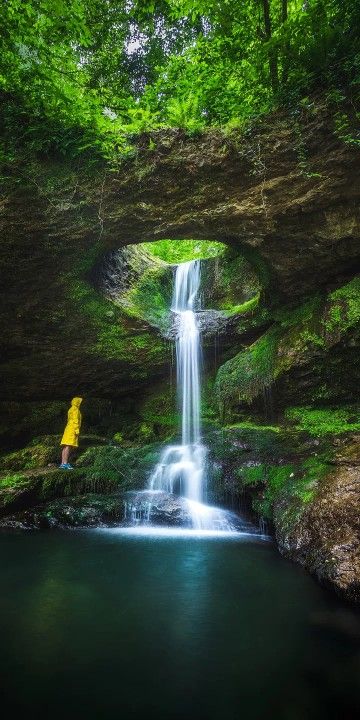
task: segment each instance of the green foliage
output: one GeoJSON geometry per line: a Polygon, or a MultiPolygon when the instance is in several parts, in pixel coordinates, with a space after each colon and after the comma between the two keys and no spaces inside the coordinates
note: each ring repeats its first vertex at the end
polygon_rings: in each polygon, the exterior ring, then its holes
{"type": "Polygon", "coordinates": [[[359,410],[359,406],[350,406],[352,407],[334,408],[320,408],[303,407],[287,408],[285,415],[286,419],[295,423],[297,428],[306,431],[311,435],[317,437],[329,434],[339,434],[351,431],[360,431],[359,410]]]}
{"type": "Polygon", "coordinates": [[[175,97],[170,99],[167,105],[167,122],[172,126],[178,127],[186,130],[190,133],[194,133],[200,131],[204,128],[204,123],[199,113],[199,98],[190,91],[189,96],[177,98],[175,97]]]}
{"type": "Polygon", "coordinates": [[[215,257],[224,253],[226,247],[221,243],[217,242],[193,240],[163,240],[150,243],[143,243],[140,247],[144,248],[146,252],[170,264],[177,264],[188,261],[198,259],[205,259],[215,257]]]}
{"type": "MultiPolygon", "coordinates": [[[[359,145],[356,113],[360,80],[360,45],[358,27],[360,0],[312,0],[307,3],[252,0],[236,3],[195,0],[162,0],[158,2],[86,0],[5,0],[0,9],[1,36],[0,41],[0,89],[2,104],[2,125],[5,131],[4,157],[10,162],[18,144],[25,144],[33,151],[78,155],[86,152],[94,158],[106,157],[113,163],[132,152],[131,135],[167,125],[178,127],[189,133],[197,133],[207,126],[244,127],[248,121],[281,104],[309,113],[309,91],[326,88],[329,100],[334,106],[334,132],[346,143],[359,145]],[[349,91],[351,96],[350,111],[344,99],[349,91]]],[[[299,169],[311,175],[304,146],[298,136],[299,169]]]]}

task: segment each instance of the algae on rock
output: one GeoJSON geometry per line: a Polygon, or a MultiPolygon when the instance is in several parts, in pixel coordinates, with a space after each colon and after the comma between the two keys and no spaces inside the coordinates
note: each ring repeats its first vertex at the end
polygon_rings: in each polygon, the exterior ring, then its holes
{"type": "MultiPolygon", "coordinates": [[[[281,380],[292,368],[315,366],[314,381],[307,377],[307,383],[316,393],[318,382],[317,365],[326,364],[329,350],[347,338],[349,331],[353,331],[353,348],[357,347],[357,331],[360,319],[360,277],[355,277],[348,283],[330,293],[324,299],[318,294],[299,307],[283,312],[274,312],[274,325],[254,343],[224,364],[218,371],[215,389],[221,413],[231,414],[238,407],[244,404],[250,404],[277,381],[281,380]]],[[[360,377],[360,369],[357,364],[353,369],[353,377],[348,378],[355,388],[360,377]]],[[[292,389],[294,398],[300,399],[302,388],[297,384],[292,389]]],[[[277,399],[281,398],[281,384],[277,382],[277,399]]],[[[342,378],[334,378],[333,387],[335,396],[337,383],[342,378]]],[[[347,400],[352,401],[352,394],[350,389],[347,400]]]]}

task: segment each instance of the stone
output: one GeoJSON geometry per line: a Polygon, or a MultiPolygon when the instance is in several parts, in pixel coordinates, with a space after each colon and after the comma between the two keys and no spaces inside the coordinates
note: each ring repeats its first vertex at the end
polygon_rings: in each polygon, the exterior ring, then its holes
{"type": "MultiPolygon", "coordinates": [[[[288,557],[303,565],[323,583],[332,588],[340,595],[352,602],[360,602],[360,466],[351,464],[345,465],[342,460],[340,465],[330,472],[321,480],[314,498],[298,516],[294,515],[294,520],[288,524],[284,520],[290,508],[289,499],[283,498],[275,505],[274,514],[277,541],[281,552],[288,557]]],[[[351,443],[348,451],[352,454],[351,443]]]]}
{"type": "Polygon", "coordinates": [[[93,270],[107,251],[144,241],[189,238],[222,241],[247,258],[257,272],[268,304],[296,304],[321,287],[340,285],[360,260],[358,189],[360,185],[358,151],[342,142],[333,132],[333,117],[320,103],[314,112],[302,118],[302,141],[307,152],[308,173],[298,170],[296,126],[285,112],[258,121],[247,135],[235,131],[228,137],[213,129],[193,138],[182,131],[166,130],[146,133],[136,140],[134,158],[121,163],[115,172],[84,161],[71,162],[63,158],[17,158],[16,169],[5,167],[6,181],[0,215],[2,243],[1,272],[3,283],[2,315],[0,329],[3,385],[0,400],[62,400],[75,392],[101,398],[122,397],[164,377],[169,359],[167,345],[153,327],[136,316],[131,319],[98,293],[92,279],[93,270]],[[151,150],[151,138],[157,147],[151,150]]]}

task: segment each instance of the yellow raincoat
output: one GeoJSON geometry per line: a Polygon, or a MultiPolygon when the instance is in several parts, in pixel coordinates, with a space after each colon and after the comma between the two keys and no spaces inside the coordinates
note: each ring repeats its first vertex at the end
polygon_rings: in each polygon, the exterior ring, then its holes
{"type": "Polygon", "coordinates": [[[60,445],[69,445],[74,447],[78,447],[78,442],[81,425],[82,418],[81,413],[79,408],[83,398],[78,397],[74,397],[71,402],[71,406],[68,412],[68,419],[60,445]]]}

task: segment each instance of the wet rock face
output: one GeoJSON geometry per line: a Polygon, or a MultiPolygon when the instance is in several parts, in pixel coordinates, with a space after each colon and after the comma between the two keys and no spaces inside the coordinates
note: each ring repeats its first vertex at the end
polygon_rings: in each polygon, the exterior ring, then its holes
{"type": "Polygon", "coordinates": [[[272,116],[244,134],[225,137],[215,130],[192,139],[178,130],[156,132],[139,138],[134,158],[123,163],[117,172],[77,162],[74,166],[63,160],[25,160],[16,164],[16,178],[10,167],[3,174],[8,178],[0,211],[0,230],[2,238],[1,271],[3,286],[1,337],[2,372],[4,379],[3,399],[63,399],[74,393],[106,397],[123,396],[134,388],[144,388],[151,378],[163,377],[169,360],[166,342],[137,317],[124,319],[117,308],[101,299],[90,283],[92,269],[104,252],[134,243],[165,238],[193,238],[222,241],[247,256],[260,273],[269,301],[299,302],[303,296],[328,283],[337,284],[343,273],[354,272],[360,259],[359,239],[360,229],[358,195],[360,168],[357,151],[335,137],[332,117],[319,107],[302,118],[302,138],[308,165],[306,174],[300,171],[297,150],[298,137],[290,117],[272,116]]]}
{"type": "Polygon", "coordinates": [[[334,460],[335,467],[322,481],[314,499],[303,513],[289,521],[291,517],[291,509],[286,498],[282,499],[275,507],[275,519],[277,540],[282,553],[305,566],[323,582],[351,601],[360,602],[360,517],[359,513],[360,503],[360,435],[356,439],[338,453],[334,460]]]}
{"type": "Polygon", "coordinates": [[[111,527],[118,526],[123,519],[124,510],[123,493],[114,493],[112,494],[93,494],[63,498],[59,498],[5,517],[0,519],[0,529],[7,530],[21,530],[67,528],[102,527],[111,527]]]}
{"type": "Polygon", "coordinates": [[[150,520],[151,513],[151,525],[167,526],[192,527],[192,522],[188,504],[185,498],[163,492],[156,493],[144,492],[130,492],[126,493],[124,500],[126,508],[124,520],[124,524],[131,526],[137,523],[143,524],[150,520]]]}
{"type": "Polygon", "coordinates": [[[273,530],[280,550],[285,556],[302,565],[324,584],[351,602],[360,603],[360,435],[356,433],[335,436],[327,435],[315,440],[306,434],[266,429],[248,430],[233,427],[223,431],[221,437],[214,432],[211,441],[211,458],[216,460],[212,465],[209,486],[212,502],[252,511],[264,518],[273,530]]]}

